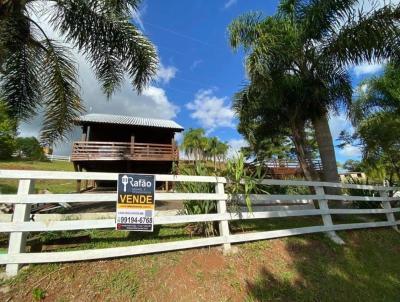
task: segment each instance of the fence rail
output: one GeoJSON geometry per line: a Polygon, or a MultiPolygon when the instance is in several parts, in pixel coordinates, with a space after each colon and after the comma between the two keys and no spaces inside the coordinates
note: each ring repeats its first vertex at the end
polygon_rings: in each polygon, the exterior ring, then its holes
{"type": "Polygon", "coordinates": [[[46,155],[47,158],[51,161],[66,161],[70,162],[71,161],[71,157],[69,156],[57,155],[49,154],[51,155],[46,155]]]}
{"type": "MultiPolygon", "coordinates": [[[[155,175],[157,181],[212,183],[215,188],[213,193],[155,193],[155,201],[215,200],[217,204],[217,213],[209,214],[165,216],[156,214],[154,222],[157,225],[214,221],[219,222],[219,236],[175,242],[156,243],[136,246],[74,251],[39,253],[26,253],[25,248],[26,235],[30,232],[40,232],[91,229],[115,229],[115,219],[111,214],[96,217],[71,220],[30,220],[31,205],[36,203],[85,202],[97,203],[115,201],[117,197],[116,193],[64,194],[34,194],[34,180],[52,179],[87,180],[117,180],[118,173],[107,173],[0,170],[0,179],[19,179],[18,194],[0,194],[0,203],[14,204],[14,212],[11,219],[0,219],[0,232],[10,233],[8,253],[0,256],[0,264],[5,264],[8,276],[16,275],[21,264],[76,261],[110,258],[208,246],[222,245],[225,251],[229,251],[232,243],[242,242],[321,232],[325,233],[337,243],[344,243],[335,231],[365,228],[384,227],[391,226],[397,230],[399,222],[393,214],[400,212],[400,207],[392,207],[392,203],[400,201],[400,198],[391,197],[391,192],[399,188],[391,187],[321,182],[274,180],[268,179],[259,181],[261,185],[278,186],[304,186],[313,188],[316,194],[298,195],[269,195],[265,194],[249,195],[254,206],[315,200],[319,207],[314,209],[289,209],[273,211],[268,210],[236,213],[228,213],[227,204],[234,198],[225,191],[226,179],[222,177],[208,176],[155,175]],[[263,219],[283,217],[297,217],[299,216],[321,216],[323,224],[317,226],[249,233],[231,234],[229,228],[229,222],[234,220],[263,219]],[[331,215],[381,214],[386,215],[386,221],[342,224],[333,224],[331,215]],[[328,201],[367,201],[381,203],[382,209],[329,208],[328,201]],[[379,196],[363,196],[329,195],[324,192],[326,187],[370,190],[379,192],[379,196]]],[[[243,201],[245,195],[234,195],[243,201]]]]}

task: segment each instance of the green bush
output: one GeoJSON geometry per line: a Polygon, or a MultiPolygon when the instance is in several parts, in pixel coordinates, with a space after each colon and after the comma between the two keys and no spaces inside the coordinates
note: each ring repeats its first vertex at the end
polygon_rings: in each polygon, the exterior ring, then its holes
{"type": "MultiPolygon", "coordinates": [[[[183,202],[183,207],[182,214],[191,215],[205,214],[216,213],[217,207],[216,201],[208,200],[190,200],[183,202]]],[[[203,183],[181,182],[176,183],[176,189],[178,192],[191,193],[211,193],[215,192],[214,184],[210,183],[203,183]]],[[[211,222],[199,222],[188,225],[192,233],[205,235],[209,236],[217,234],[217,228],[215,223],[211,222]]],[[[201,176],[212,175],[212,171],[203,164],[197,161],[193,166],[187,166],[180,170],[180,174],[187,175],[192,175],[201,176]]]]}
{"type": "Polygon", "coordinates": [[[19,156],[19,157],[30,160],[37,160],[42,161],[47,159],[43,151],[43,148],[35,137],[18,137],[16,140],[16,149],[19,156]]]}
{"type": "Polygon", "coordinates": [[[42,301],[46,296],[46,291],[40,288],[35,288],[32,292],[32,297],[34,301],[42,301]]]}
{"type": "Polygon", "coordinates": [[[9,159],[11,158],[16,146],[15,142],[16,130],[16,121],[10,118],[7,112],[6,107],[3,102],[0,101],[0,160],[9,159]]]}

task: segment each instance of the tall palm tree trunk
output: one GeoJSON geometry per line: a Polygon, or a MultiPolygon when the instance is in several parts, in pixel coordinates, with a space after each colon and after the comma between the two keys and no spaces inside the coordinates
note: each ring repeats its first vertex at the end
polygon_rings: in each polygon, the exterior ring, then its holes
{"type": "MultiPolygon", "coordinates": [[[[339,182],[339,176],[337,166],[335,153],[333,141],[328,121],[328,117],[326,113],[320,117],[313,120],[314,129],[319,151],[322,164],[323,171],[323,180],[329,182],[339,182]]],[[[331,195],[341,195],[341,190],[338,188],[326,187],[325,192],[331,195]]],[[[342,201],[330,201],[329,203],[331,207],[342,207],[345,203],[342,201]]]]}
{"type": "Polygon", "coordinates": [[[328,117],[325,113],[324,115],[318,118],[313,120],[314,129],[319,151],[323,169],[323,180],[330,182],[339,182],[339,176],[337,166],[335,153],[333,141],[328,121],[328,117]]]}

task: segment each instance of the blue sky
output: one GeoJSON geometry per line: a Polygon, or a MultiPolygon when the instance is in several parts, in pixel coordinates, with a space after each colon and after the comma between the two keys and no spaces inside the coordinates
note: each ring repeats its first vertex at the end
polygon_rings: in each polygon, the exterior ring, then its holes
{"type": "MultiPolygon", "coordinates": [[[[164,67],[169,68],[172,79],[158,84],[166,91],[169,100],[179,107],[175,119],[186,128],[193,127],[202,127],[206,129],[209,135],[216,135],[221,139],[229,142],[234,148],[243,144],[243,140],[235,129],[236,121],[232,116],[230,108],[232,95],[241,88],[245,80],[244,61],[244,56],[242,52],[234,53],[229,46],[227,36],[227,26],[236,17],[246,12],[253,11],[261,11],[268,16],[276,11],[278,1],[255,0],[251,1],[238,0],[214,1],[195,0],[189,1],[174,1],[148,0],[143,3],[141,10],[135,20],[157,47],[164,67]]],[[[351,69],[354,86],[365,77],[380,71],[382,66],[365,64],[351,69]]],[[[336,138],[340,130],[351,127],[344,115],[331,118],[332,132],[336,138]]],[[[359,150],[349,146],[344,150],[337,150],[337,159],[342,162],[349,158],[359,158],[359,150]]]]}
{"type": "Polygon", "coordinates": [[[160,83],[162,88],[167,92],[168,98],[180,107],[175,119],[186,128],[193,127],[204,127],[209,135],[215,135],[234,144],[241,144],[241,138],[235,129],[236,122],[230,109],[231,97],[243,85],[245,76],[242,53],[234,53],[229,46],[227,36],[227,26],[234,18],[243,13],[252,10],[259,10],[271,15],[275,11],[276,1],[206,1],[202,0],[184,1],[159,1],[145,1],[142,6],[139,23],[144,31],[157,47],[164,66],[172,66],[177,69],[175,76],[167,83],[160,83]]]}
{"type": "MultiPolygon", "coordinates": [[[[134,16],[133,20],[157,47],[161,62],[157,78],[141,95],[137,95],[127,82],[108,102],[102,93],[100,87],[84,57],[73,50],[77,58],[82,95],[88,112],[133,115],[148,117],[173,119],[186,128],[204,127],[209,136],[218,136],[221,140],[229,142],[232,153],[245,143],[243,139],[236,131],[237,122],[231,109],[231,100],[234,93],[240,89],[245,82],[244,55],[241,51],[235,53],[228,47],[227,26],[233,19],[246,12],[253,11],[260,11],[267,15],[274,14],[278,1],[254,0],[221,0],[217,1],[195,0],[188,1],[176,0],[144,0],[139,11],[134,16]]],[[[382,70],[382,66],[364,64],[350,68],[354,86],[364,78],[382,70]]],[[[332,133],[335,139],[342,129],[352,128],[343,114],[330,119],[332,133]]],[[[41,117],[40,115],[32,122],[21,126],[21,135],[37,135],[40,127],[41,117]]],[[[357,148],[348,146],[343,150],[336,150],[338,160],[342,162],[349,158],[359,158],[360,152],[357,148]]],[[[58,154],[70,154],[71,141],[77,139],[80,131],[76,129],[71,136],[71,140],[58,145],[55,149],[58,154]]],[[[58,33],[53,31],[46,21],[37,17],[42,26],[55,38],[63,39],[58,33]]]]}

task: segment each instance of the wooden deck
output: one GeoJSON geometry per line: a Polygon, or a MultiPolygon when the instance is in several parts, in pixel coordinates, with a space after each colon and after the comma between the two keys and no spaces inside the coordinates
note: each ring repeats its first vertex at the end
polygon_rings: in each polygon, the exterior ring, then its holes
{"type": "Polygon", "coordinates": [[[139,161],[179,161],[179,152],[177,146],[172,144],[133,143],[113,142],[83,141],[79,141],[74,143],[71,157],[71,161],[112,161],[116,160],[139,161]]]}

